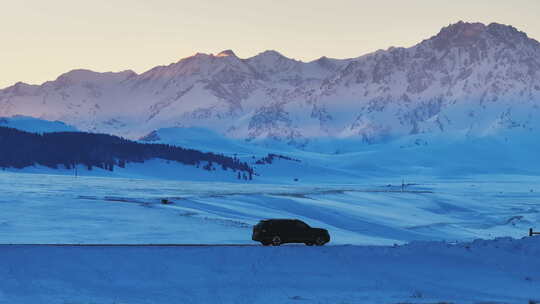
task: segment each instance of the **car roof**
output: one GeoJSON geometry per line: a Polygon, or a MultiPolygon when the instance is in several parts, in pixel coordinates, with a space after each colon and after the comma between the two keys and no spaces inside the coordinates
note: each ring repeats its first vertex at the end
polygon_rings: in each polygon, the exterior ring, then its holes
{"type": "Polygon", "coordinates": [[[297,219],[265,219],[260,222],[265,222],[280,221],[301,221],[297,219]]]}

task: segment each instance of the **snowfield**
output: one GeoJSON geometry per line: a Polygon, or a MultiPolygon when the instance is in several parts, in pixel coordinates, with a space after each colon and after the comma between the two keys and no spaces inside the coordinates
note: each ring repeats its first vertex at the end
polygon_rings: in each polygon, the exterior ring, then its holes
{"type": "Polygon", "coordinates": [[[401,190],[401,181],[394,177],[357,179],[357,183],[322,184],[307,182],[260,183],[254,182],[213,182],[204,180],[216,176],[201,170],[186,171],[181,167],[167,171],[167,178],[190,177],[201,181],[187,181],[157,178],[160,174],[148,175],[148,167],[110,171],[92,170],[93,176],[73,176],[70,170],[53,171],[64,175],[53,175],[48,168],[29,168],[18,172],[0,171],[0,252],[0,303],[104,304],[173,303],[360,303],[535,303],[540,300],[540,237],[522,238],[530,227],[537,227],[540,220],[540,178],[526,175],[480,175],[450,179],[416,176],[401,190]],[[262,218],[299,218],[314,226],[328,229],[332,239],[326,247],[295,245],[264,247],[250,240],[252,225],[262,218]],[[240,244],[253,246],[185,247],[97,246],[90,247],[27,245],[37,243],[108,244],[240,244]],[[162,198],[170,199],[172,205],[159,204],[162,198]]]}
{"type": "Polygon", "coordinates": [[[261,247],[54,247],[13,245],[0,245],[0,303],[97,304],[126,303],[132,304],[167,303],[372,303],[475,303],[536,303],[540,298],[540,238],[528,238],[520,240],[503,238],[488,241],[454,244],[438,242],[424,242],[401,246],[339,246],[317,247],[297,246],[261,247]]]}
{"type": "Polygon", "coordinates": [[[324,184],[306,183],[274,184],[176,181],[172,180],[126,178],[101,176],[78,176],[0,172],[0,243],[164,243],[251,244],[251,227],[262,218],[300,218],[313,226],[329,229],[332,239],[330,244],[390,245],[419,240],[469,241],[478,238],[490,238],[508,236],[519,238],[525,235],[529,227],[536,227],[540,221],[540,178],[527,176],[475,176],[457,179],[431,179],[418,177],[401,191],[401,181],[391,178],[372,178],[356,184],[324,184]],[[174,202],[168,206],[159,203],[164,197],[174,202]]]}

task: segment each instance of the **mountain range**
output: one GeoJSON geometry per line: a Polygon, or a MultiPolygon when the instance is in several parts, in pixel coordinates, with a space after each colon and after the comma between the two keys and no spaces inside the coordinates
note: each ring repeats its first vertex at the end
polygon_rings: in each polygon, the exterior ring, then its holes
{"type": "Polygon", "coordinates": [[[175,127],[208,129],[227,137],[252,141],[272,139],[299,146],[321,138],[357,139],[365,143],[375,143],[408,135],[421,134],[457,133],[469,137],[480,137],[509,131],[538,132],[540,125],[535,117],[540,117],[540,43],[511,26],[494,23],[488,24],[459,22],[445,27],[437,34],[409,48],[395,47],[350,59],[332,59],[325,56],[308,63],[288,58],[275,51],[266,51],[248,59],[238,58],[231,49],[215,54],[197,54],[166,66],[159,66],[140,74],[130,71],[100,73],[87,70],[73,70],[41,85],[17,84],[0,90],[0,116],[24,115],[44,119],[61,121],[83,131],[108,133],[135,139],[147,136],[157,129],[175,127]]]}

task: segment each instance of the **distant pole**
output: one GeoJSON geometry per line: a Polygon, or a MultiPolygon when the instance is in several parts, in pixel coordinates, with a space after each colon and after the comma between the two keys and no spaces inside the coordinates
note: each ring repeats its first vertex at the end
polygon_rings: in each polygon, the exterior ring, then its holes
{"type": "Polygon", "coordinates": [[[401,190],[401,192],[404,192],[404,186],[405,188],[404,179],[402,179],[401,190]]]}

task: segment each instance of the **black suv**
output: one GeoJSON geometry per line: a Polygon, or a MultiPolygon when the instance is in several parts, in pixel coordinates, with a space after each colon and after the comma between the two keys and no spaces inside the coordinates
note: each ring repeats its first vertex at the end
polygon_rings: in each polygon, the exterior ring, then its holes
{"type": "Polygon", "coordinates": [[[301,221],[296,219],[269,219],[267,220],[263,220],[253,227],[252,240],[261,242],[264,246],[271,245],[278,246],[284,243],[304,243],[309,246],[316,245],[321,246],[330,241],[330,237],[327,230],[319,228],[313,228],[301,221]]]}

